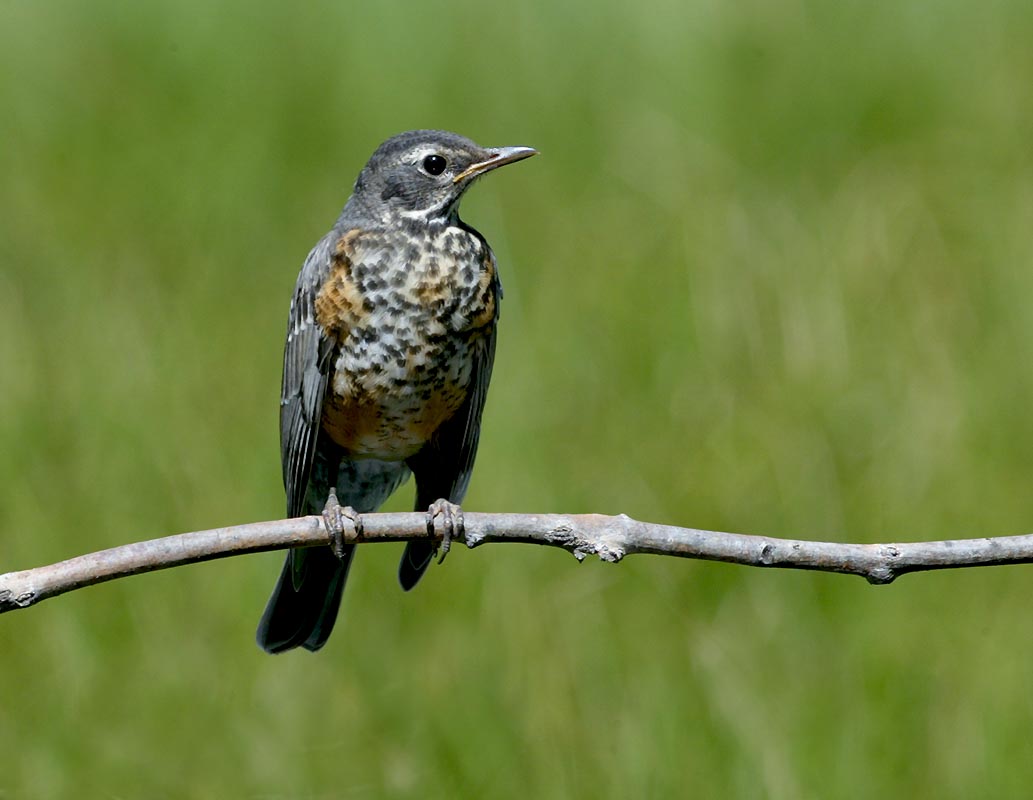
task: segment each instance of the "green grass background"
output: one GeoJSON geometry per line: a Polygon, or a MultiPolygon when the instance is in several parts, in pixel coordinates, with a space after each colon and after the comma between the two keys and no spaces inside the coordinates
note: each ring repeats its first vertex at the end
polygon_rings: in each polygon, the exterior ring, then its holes
{"type": "MultiPolygon", "coordinates": [[[[281,516],[276,406],[287,301],[304,254],[332,223],[368,153],[386,136],[415,126],[452,128],[487,144],[532,144],[543,156],[492,176],[467,197],[463,216],[494,244],[506,284],[499,352],[468,509],[608,513],[705,528],[844,542],[1005,535],[1033,530],[1033,46],[1033,6],[1023,0],[700,2],[308,3],[10,0],[0,14],[0,572],[143,538],[281,516]]],[[[883,589],[849,578],[635,556],[616,567],[524,545],[458,551],[408,596],[395,585],[396,545],[362,548],[336,633],[321,654],[262,655],[251,637],[281,560],[277,553],[210,563],[94,587],[0,619],[0,798],[705,797],[727,798],[1026,797],[1033,778],[1033,571],[1015,567],[911,576],[883,589]]],[[[411,487],[390,506],[407,508],[411,487]]]]}

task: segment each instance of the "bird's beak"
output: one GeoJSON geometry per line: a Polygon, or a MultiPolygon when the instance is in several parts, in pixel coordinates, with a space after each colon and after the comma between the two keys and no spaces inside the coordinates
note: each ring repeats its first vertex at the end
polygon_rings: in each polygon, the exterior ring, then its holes
{"type": "Polygon", "coordinates": [[[485,160],[471,165],[453,179],[453,183],[458,183],[469,178],[475,177],[501,166],[531,157],[539,153],[534,148],[521,146],[512,146],[510,147],[488,148],[489,157],[485,160]]]}

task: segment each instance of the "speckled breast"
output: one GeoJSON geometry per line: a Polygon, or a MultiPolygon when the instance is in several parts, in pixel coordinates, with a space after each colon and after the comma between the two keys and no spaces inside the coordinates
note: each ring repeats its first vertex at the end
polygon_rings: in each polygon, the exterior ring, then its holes
{"type": "Polygon", "coordinates": [[[497,299],[494,261],[489,248],[476,234],[451,224],[433,232],[425,229],[410,232],[350,231],[336,242],[330,275],[317,295],[315,307],[318,323],[336,338],[337,348],[321,422],[326,433],[351,456],[401,461],[415,454],[433,435],[436,430],[462,408],[473,381],[473,347],[494,323],[497,299]]]}

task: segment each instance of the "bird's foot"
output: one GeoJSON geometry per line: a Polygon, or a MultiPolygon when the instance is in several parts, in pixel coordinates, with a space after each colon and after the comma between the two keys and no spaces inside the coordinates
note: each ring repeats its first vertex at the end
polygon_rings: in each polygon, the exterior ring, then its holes
{"type": "Polygon", "coordinates": [[[427,530],[430,537],[438,538],[438,531],[439,519],[441,531],[440,536],[441,542],[438,563],[442,563],[450,549],[453,537],[463,538],[464,534],[464,521],[461,507],[444,499],[440,499],[431,504],[427,512],[427,530]]]}
{"type": "Polygon", "coordinates": [[[363,524],[360,514],[351,506],[343,507],[339,504],[335,489],[331,488],[322,515],[327,532],[330,538],[330,545],[336,557],[343,560],[347,554],[347,542],[345,536],[346,527],[351,526],[351,543],[363,536],[363,524]]]}

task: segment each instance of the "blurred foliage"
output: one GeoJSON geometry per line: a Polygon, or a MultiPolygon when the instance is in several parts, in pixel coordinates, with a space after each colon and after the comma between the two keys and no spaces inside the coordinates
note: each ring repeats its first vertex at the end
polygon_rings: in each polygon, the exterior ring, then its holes
{"type": "MultiPolygon", "coordinates": [[[[1032,529],[1033,384],[1033,6],[1024,2],[599,2],[298,4],[11,0],[0,11],[0,570],[17,569],[148,537],[281,515],[276,423],[280,360],[288,297],[305,252],[331,224],[360,166],[383,137],[415,126],[452,128],[487,144],[534,144],[544,156],[487,179],[466,201],[463,215],[495,245],[506,286],[499,352],[469,509],[624,512],[642,519],[772,535],[864,541],[1014,534],[1032,529]]],[[[456,553],[409,596],[396,589],[394,546],[366,547],[358,558],[337,632],[324,652],[265,657],[251,639],[281,556],[239,558],[106,584],[0,619],[0,797],[303,798],[356,797],[1023,797],[1032,780],[1030,570],[1013,568],[912,576],[878,590],[851,578],[636,557],[616,568],[517,545],[456,553]]]]}

